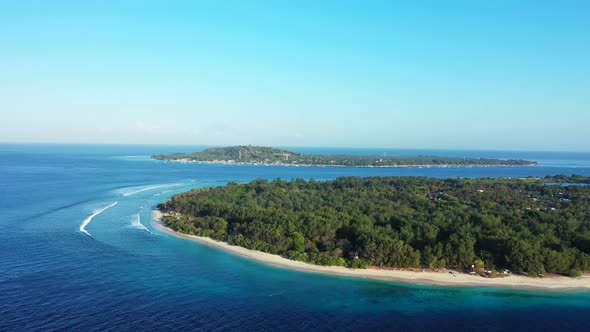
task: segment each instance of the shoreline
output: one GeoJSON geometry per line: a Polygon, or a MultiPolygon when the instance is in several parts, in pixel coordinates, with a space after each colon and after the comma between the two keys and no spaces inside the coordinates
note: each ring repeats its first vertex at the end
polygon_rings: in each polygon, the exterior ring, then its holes
{"type": "Polygon", "coordinates": [[[185,159],[160,159],[149,157],[154,160],[165,162],[173,162],[186,164],[191,163],[202,164],[225,165],[241,165],[264,166],[274,166],[297,167],[334,167],[367,168],[442,168],[465,167],[523,167],[538,166],[538,163],[534,163],[526,165],[487,164],[468,164],[464,165],[456,164],[438,164],[434,165],[428,164],[406,165],[394,165],[372,166],[373,165],[363,166],[332,165],[314,164],[297,164],[275,163],[266,163],[262,162],[258,163],[252,162],[241,162],[218,160],[208,161],[204,161],[185,159]]]}
{"type": "Polygon", "coordinates": [[[158,230],[176,237],[196,242],[267,265],[303,272],[352,277],[366,279],[438,286],[473,287],[492,287],[509,289],[530,290],[561,291],[590,290],[590,275],[586,274],[577,278],[562,277],[540,278],[532,278],[516,275],[512,275],[502,278],[488,279],[451,270],[444,270],[447,272],[437,272],[431,271],[419,272],[400,270],[388,270],[371,268],[365,269],[352,269],[344,267],[330,266],[323,266],[292,260],[279,256],[232,245],[206,237],[183,234],[168,228],[161,220],[163,213],[156,209],[152,211],[151,225],[158,230]]]}

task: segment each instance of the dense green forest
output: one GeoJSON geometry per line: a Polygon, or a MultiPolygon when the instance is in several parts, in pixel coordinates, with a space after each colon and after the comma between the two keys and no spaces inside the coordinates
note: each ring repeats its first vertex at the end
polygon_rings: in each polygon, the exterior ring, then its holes
{"type": "Polygon", "coordinates": [[[155,155],[151,157],[160,160],[177,160],[211,162],[231,162],[277,164],[300,165],[342,166],[365,167],[406,166],[429,165],[433,166],[440,165],[484,165],[488,166],[497,165],[533,165],[537,162],[522,160],[506,160],[483,158],[463,158],[428,156],[374,156],[352,155],[322,155],[304,154],[270,147],[248,146],[232,146],[234,147],[210,148],[203,151],[187,154],[180,153],[164,155],[155,155]]]}
{"type": "Polygon", "coordinates": [[[176,196],[157,207],[168,214],[163,220],[172,228],[185,233],[206,236],[244,247],[263,251],[317,264],[355,267],[436,268],[446,267],[462,269],[476,265],[479,269],[494,270],[509,269],[535,276],[547,272],[575,276],[590,269],[590,193],[589,178],[559,176],[542,179],[476,179],[408,177],[378,177],[368,178],[346,177],[324,182],[300,180],[258,180],[245,184],[230,183],[222,187],[196,189],[176,196]]]}

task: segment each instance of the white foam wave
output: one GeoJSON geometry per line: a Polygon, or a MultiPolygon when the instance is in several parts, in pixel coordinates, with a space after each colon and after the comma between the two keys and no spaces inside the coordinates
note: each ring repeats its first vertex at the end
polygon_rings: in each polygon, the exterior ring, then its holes
{"type": "Polygon", "coordinates": [[[140,218],[141,209],[140,212],[132,216],[131,223],[131,227],[139,229],[147,232],[151,234],[151,231],[141,223],[141,216],[140,218]]]}
{"type": "Polygon", "coordinates": [[[160,185],[148,187],[133,191],[121,194],[124,196],[128,196],[136,194],[142,192],[155,189],[167,187],[176,186],[180,185],[180,183],[173,183],[175,184],[170,184],[160,185]]]}
{"type": "Polygon", "coordinates": [[[98,210],[97,210],[87,218],[84,220],[80,226],[79,230],[89,236],[91,236],[91,234],[85,229],[87,225],[91,222],[94,217],[108,209],[116,205],[119,202],[115,202],[113,203],[98,210]]]}

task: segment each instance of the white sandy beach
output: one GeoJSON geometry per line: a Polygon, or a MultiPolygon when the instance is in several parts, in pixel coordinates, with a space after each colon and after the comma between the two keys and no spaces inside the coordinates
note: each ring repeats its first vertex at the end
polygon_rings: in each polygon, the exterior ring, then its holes
{"type": "Polygon", "coordinates": [[[578,278],[561,277],[541,278],[531,278],[523,276],[512,275],[502,278],[485,278],[449,270],[442,272],[435,272],[429,271],[419,272],[399,270],[365,269],[354,269],[332,266],[322,266],[291,260],[280,256],[235,246],[209,238],[178,233],[167,227],[161,222],[162,214],[159,210],[154,210],[152,216],[152,225],[159,230],[178,237],[194,241],[232,253],[258,262],[278,267],[307,272],[356,277],[360,278],[434,285],[478,287],[495,287],[519,289],[530,289],[564,291],[569,290],[590,290],[590,275],[586,274],[578,278]]]}

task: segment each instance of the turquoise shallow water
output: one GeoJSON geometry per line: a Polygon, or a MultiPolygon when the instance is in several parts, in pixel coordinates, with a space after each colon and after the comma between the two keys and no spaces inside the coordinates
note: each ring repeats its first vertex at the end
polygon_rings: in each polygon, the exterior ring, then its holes
{"type": "MultiPolygon", "coordinates": [[[[590,154],[528,153],[545,162],[537,167],[364,169],[358,168],[242,166],[184,164],[157,162],[145,157],[150,154],[188,150],[183,147],[0,145],[0,207],[3,212],[0,222],[0,330],[181,330],[375,330],[430,331],[434,330],[503,331],[508,329],[588,331],[587,316],[590,312],[590,294],[582,292],[561,293],[480,288],[457,288],[414,285],[320,275],[285,270],[253,262],[154,230],[149,224],[151,207],[177,193],[196,187],[222,185],[228,181],[247,181],[257,178],[313,178],[321,180],[347,175],[367,176],[402,175],[493,177],[562,174],[590,174],[590,154]],[[90,236],[79,230],[86,219],[114,202],[118,203],[93,217],[85,228],[90,236]]],[[[519,155],[514,152],[479,152],[485,157],[519,155]]]]}

